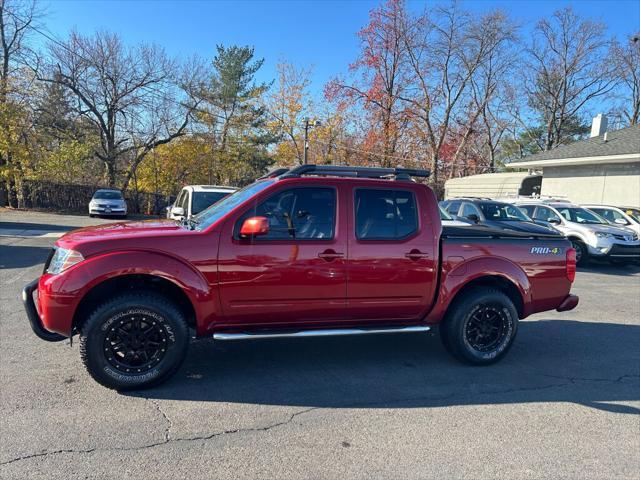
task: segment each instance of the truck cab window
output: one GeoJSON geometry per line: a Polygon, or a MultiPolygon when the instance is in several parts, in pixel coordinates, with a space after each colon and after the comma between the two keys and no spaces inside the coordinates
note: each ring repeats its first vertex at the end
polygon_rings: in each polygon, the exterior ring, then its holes
{"type": "Polygon", "coordinates": [[[236,226],[236,233],[245,219],[254,216],[263,216],[269,219],[269,234],[255,238],[260,241],[267,240],[289,240],[293,239],[302,240],[328,240],[333,238],[335,221],[336,191],[331,188],[299,188],[282,191],[269,198],[242,216],[236,226]]]}
{"type": "Polygon", "coordinates": [[[355,193],[356,227],[356,237],[361,240],[396,240],[404,238],[417,231],[418,227],[416,201],[412,192],[403,190],[358,189],[355,193]]]}

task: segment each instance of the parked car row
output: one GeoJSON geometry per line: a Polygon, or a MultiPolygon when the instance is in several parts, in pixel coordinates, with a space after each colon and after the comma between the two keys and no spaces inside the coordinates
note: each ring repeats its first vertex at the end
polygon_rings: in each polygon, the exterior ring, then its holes
{"type": "MultiPolygon", "coordinates": [[[[223,198],[237,190],[236,188],[223,186],[197,185],[190,185],[183,188],[173,204],[166,208],[167,218],[175,220],[187,219],[199,213],[223,198]]],[[[109,216],[127,218],[127,205],[121,190],[115,189],[99,189],[94,194],[88,206],[89,216],[109,216]]]]}
{"type": "MultiPolygon", "coordinates": [[[[445,224],[461,226],[468,225],[483,225],[488,227],[541,235],[560,232],[570,240],[576,251],[577,263],[583,263],[590,258],[604,258],[616,261],[640,258],[640,209],[633,207],[623,207],[596,205],[575,205],[565,200],[532,198],[519,198],[511,202],[507,202],[486,198],[465,197],[451,199],[440,202],[441,218],[445,224]]],[[[238,189],[232,187],[205,185],[191,185],[183,188],[173,205],[167,207],[167,218],[185,222],[238,189]]],[[[89,205],[89,216],[114,216],[127,217],[127,206],[121,191],[113,189],[99,189],[94,195],[89,205]]]]}
{"type": "Polygon", "coordinates": [[[619,207],[596,205],[575,205],[565,200],[532,198],[528,199],[518,199],[512,203],[482,198],[458,198],[440,202],[442,209],[455,219],[472,224],[479,224],[494,228],[501,228],[534,234],[547,233],[551,230],[559,231],[570,240],[576,251],[577,263],[584,263],[590,258],[603,258],[615,261],[640,260],[640,209],[633,207],[619,207]]]}

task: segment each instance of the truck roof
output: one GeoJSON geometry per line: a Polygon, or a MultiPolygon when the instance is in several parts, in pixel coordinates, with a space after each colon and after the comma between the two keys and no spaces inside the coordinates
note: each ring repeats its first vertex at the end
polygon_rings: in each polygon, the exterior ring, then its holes
{"type": "Polygon", "coordinates": [[[291,169],[285,168],[279,168],[260,178],[262,179],[269,178],[285,179],[292,178],[299,178],[305,176],[319,176],[340,177],[366,179],[411,181],[412,177],[427,178],[430,173],[428,170],[418,169],[371,167],[363,167],[340,165],[302,165],[291,169]]]}

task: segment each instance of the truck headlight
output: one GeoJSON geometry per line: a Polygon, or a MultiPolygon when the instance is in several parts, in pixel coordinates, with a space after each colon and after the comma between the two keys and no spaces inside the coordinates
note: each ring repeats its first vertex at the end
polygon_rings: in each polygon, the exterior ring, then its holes
{"type": "Polygon", "coordinates": [[[603,232],[596,232],[595,234],[597,238],[612,238],[613,236],[612,234],[603,232]]]}
{"type": "Polygon", "coordinates": [[[58,274],[76,264],[84,260],[84,257],[78,252],[73,250],[61,248],[57,248],[53,256],[47,269],[47,273],[52,274],[58,274]]]}

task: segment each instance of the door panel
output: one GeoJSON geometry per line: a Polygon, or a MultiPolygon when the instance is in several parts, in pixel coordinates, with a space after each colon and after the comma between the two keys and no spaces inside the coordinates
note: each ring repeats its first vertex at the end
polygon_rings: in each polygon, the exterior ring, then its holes
{"type": "Polygon", "coordinates": [[[282,189],[269,195],[254,208],[225,225],[221,238],[218,267],[222,309],[227,323],[235,325],[319,323],[346,318],[346,217],[339,189],[328,182],[327,186],[282,189]],[[239,225],[243,219],[257,215],[267,216],[270,222],[270,232],[267,237],[250,240],[238,238],[239,225]],[[333,196],[333,206],[327,194],[327,189],[333,196]],[[291,227],[297,236],[291,236],[291,227]]]}
{"type": "Polygon", "coordinates": [[[428,201],[423,189],[354,188],[350,197],[352,201],[351,211],[354,218],[349,227],[349,260],[347,272],[347,297],[349,318],[361,320],[374,320],[419,319],[425,314],[433,298],[436,279],[437,248],[432,221],[425,212],[419,209],[418,204],[428,201]]]}

